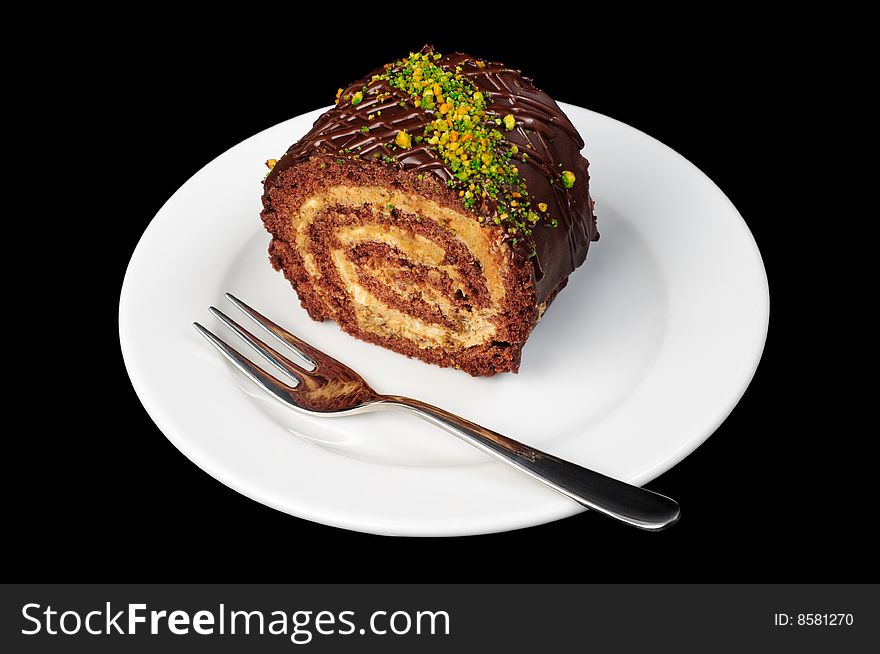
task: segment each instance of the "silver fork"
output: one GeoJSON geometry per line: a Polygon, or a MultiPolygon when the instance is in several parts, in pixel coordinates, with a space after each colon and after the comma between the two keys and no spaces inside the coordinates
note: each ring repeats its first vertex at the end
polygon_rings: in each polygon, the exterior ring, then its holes
{"type": "Polygon", "coordinates": [[[671,526],[679,519],[679,505],[671,498],[620,481],[543,452],[424,402],[402,396],[379,394],[370,387],[358,373],[295,336],[227,292],[226,297],[249,318],[309,364],[310,368],[297,364],[255,336],[214,306],[209,310],[271,365],[298,383],[291,385],[270,375],[200,324],[193,323],[197,330],[235,367],[288,407],[313,416],[336,416],[388,409],[403,409],[443,429],[582,505],[638,528],[655,531],[671,526]]]}

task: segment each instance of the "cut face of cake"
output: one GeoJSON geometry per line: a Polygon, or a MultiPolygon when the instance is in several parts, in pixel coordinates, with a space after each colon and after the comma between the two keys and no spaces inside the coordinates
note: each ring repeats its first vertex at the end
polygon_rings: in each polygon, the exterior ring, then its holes
{"type": "Polygon", "coordinates": [[[264,184],[262,220],[273,237],[269,256],[274,267],[284,272],[312,319],[331,319],[355,337],[437,365],[457,367],[475,376],[518,371],[523,345],[548,306],[586,256],[589,244],[598,238],[588,184],[587,161],[579,154],[584,142],[554,101],[515,70],[459,53],[443,56],[427,48],[382,68],[337,93],[337,103],[273,167],[264,184]]]}

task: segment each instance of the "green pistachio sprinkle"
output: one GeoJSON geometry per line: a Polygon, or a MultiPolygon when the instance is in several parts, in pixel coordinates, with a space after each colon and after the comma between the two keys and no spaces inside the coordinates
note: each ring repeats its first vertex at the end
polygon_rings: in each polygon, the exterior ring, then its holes
{"type": "Polygon", "coordinates": [[[341,164],[343,163],[343,159],[341,158],[337,158],[336,162],[337,164],[341,164]]]}
{"type": "MultiPolygon", "coordinates": [[[[452,172],[454,178],[446,182],[448,187],[457,190],[463,205],[476,213],[481,222],[501,225],[513,244],[527,239],[538,221],[553,228],[559,223],[548,214],[546,203],[535,203],[517,166],[517,159],[526,162],[529,156],[503,135],[516,129],[516,120],[512,112],[501,117],[490,108],[491,94],[480,91],[464,73],[463,65],[445,68],[438,64],[444,56],[438,53],[411,53],[408,57],[386,65],[382,73],[373,76],[372,82],[383,80],[396,89],[406,93],[415,107],[424,109],[434,117],[419,135],[400,130],[392,142],[382,144],[392,153],[419,144],[434,151],[452,172]]],[[[379,102],[391,97],[391,92],[379,92],[364,85],[360,91],[340,97],[358,106],[368,92],[379,102]]],[[[561,171],[560,181],[565,188],[572,188],[576,177],[569,171],[561,171]]],[[[368,122],[382,115],[382,110],[367,114],[368,122]]],[[[385,155],[383,161],[394,164],[394,157],[385,155]]],[[[486,63],[478,60],[472,64],[485,69],[486,63]]],[[[369,134],[370,128],[362,125],[360,132],[369,134]]],[[[379,152],[373,152],[372,159],[380,159],[379,152]]],[[[400,100],[399,105],[406,106],[407,100],[400,100]]]]}
{"type": "Polygon", "coordinates": [[[402,130],[397,133],[395,140],[396,145],[402,148],[411,148],[411,136],[404,130],[402,130]]]}
{"type": "MultiPolygon", "coordinates": [[[[517,124],[511,113],[501,118],[490,115],[487,110],[490,100],[462,72],[460,65],[452,70],[437,65],[443,55],[433,53],[411,53],[408,57],[396,62],[372,79],[387,81],[392,87],[409,94],[415,106],[433,113],[434,119],[427,124],[422,134],[411,136],[404,131],[398,133],[394,144],[402,148],[410,148],[412,142],[423,143],[436,152],[451,171],[455,178],[446,183],[457,190],[464,206],[481,214],[494,205],[496,215],[489,217],[479,215],[482,222],[504,223],[507,233],[518,235],[511,241],[518,242],[520,235],[529,236],[535,224],[541,219],[551,222],[547,214],[539,215],[535,209],[525,181],[520,175],[513,156],[520,150],[508,141],[499,129],[503,124],[505,131],[512,131],[517,124]]],[[[485,62],[476,62],[477,67],[485,67],[485,62]]],[[[386,156],[385,161],[389,163],[394,159],[386,156]]]]}

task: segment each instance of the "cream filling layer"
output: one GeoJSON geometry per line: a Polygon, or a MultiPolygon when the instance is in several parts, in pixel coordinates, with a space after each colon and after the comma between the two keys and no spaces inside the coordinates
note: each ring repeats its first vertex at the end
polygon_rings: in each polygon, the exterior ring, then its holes
{"type": "MultiPolygon", "coordinates": [[[[471,217],[442,206],[426,198],[381,187],[356,187],[334,186],[312,196],[303,203],[298,213],[292,217],[297,249],[303,259],[306,270],[314,279],[322,276],[310,249],[309,232],[316,217],[325,207],[339,205],[357,207],[369,204],[375,213],[390,216],[388,205],[437,223],[465,246],[482,268],[490,298],[490,307],[469,311],[454,305],[447,297],[428,286],[417,289],[392,279],[391,272],[380,265],[372,275],[403,299],[415,296],[434,306],[458,326],[456,330],[419,319],[388,305],[359,283],[358,268],[341,248],[328,253],[351,301],[359,327],[382,337],[404,337],[421,348],[462,348],[485,343],[496,334],[494,321],[506,296],[501,269],[505,258],[500,240],[492,238],[495,230],[487,230],[471,217]]],[[[421,235],[389,224],[365,224],[340,228],[335,236],[346,249],[361,243],[382,243],[401,251],[411,262],[445,272],[457,287],[461,285],[461,276],[455,265],[444,264],[445,252],[440,245],[421,235]]]]}

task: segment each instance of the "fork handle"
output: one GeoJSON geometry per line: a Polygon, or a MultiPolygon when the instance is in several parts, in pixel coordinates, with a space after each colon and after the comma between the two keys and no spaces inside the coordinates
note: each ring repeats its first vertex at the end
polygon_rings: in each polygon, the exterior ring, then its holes
{"type": "Polygon", "coordinates": [[[658,531],[674,524],[680,516],[680,506],[669,497],[620,481],[541,451],[490,430],[442,409],[421,401],[401,396],[383,396],[381,403],[405,409],[428,422],[449,432],[481,450],[543,483],[556,491],[585,506],[628,524],[645,530],[658,531]]]}

